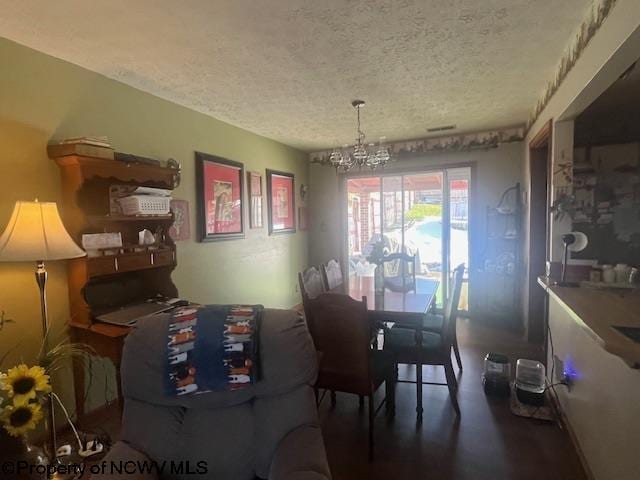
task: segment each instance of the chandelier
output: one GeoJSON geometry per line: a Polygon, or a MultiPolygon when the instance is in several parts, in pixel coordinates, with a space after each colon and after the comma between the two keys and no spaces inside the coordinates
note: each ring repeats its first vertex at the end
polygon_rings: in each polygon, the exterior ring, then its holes
{"type": "Polygon", "coordinates": [[[366,103],[362,100],[354,100],[351,105],[356,109],[357,115],[357,135],[355,143],[352,147],[346,146],[342,148],[335,148],[331,153],[329,157],[329,162],[336,170],[341,169],[345,172],[353,168],[369,167],[373,170],[379,167],[384,167],[391,159],[389,148],[384,143],[384,137],[381,137],[377,145],[373,143],[365,144],[365,135],[361,129],[360,114],[360,110],[366,103]]]}

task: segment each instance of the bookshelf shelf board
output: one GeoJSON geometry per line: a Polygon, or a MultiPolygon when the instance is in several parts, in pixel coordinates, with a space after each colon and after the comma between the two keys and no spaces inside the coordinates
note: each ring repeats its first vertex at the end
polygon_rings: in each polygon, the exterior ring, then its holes
{"type": "Polygon", "coordinates": [[[134,222],[157,221],[173,221],[173,214],[164,214],[162,215],[88,215],[87,220],[91,223],[125,222],[134,222]]]}

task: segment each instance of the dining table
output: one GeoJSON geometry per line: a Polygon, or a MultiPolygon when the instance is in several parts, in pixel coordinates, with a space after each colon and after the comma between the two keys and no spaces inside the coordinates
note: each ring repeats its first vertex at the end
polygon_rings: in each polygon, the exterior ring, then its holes
{"type": "MultiPolygon", "coordinates": [[[[387,290],[376,291],[374,277],[350,275],[348,281],[332,289],[330,293],[346,294],[358,301],[365,300],[367,305],[370,320],[373,327],[390,324],[398,328],[407,328],[415,331],[416,347],[422,344],[422,328],[425,315],[435,307],[436,297],[440,281],[432,278],[421,279],[420,292],[412,291],[404,292],[387,290]]],[[[423,412],[422,399],[422,361],[418,353],[416,365],[417,404],[415,409],[420,420],[423,412]]],[[[423,349],[418,348],[419,353],[423,349]]]]}

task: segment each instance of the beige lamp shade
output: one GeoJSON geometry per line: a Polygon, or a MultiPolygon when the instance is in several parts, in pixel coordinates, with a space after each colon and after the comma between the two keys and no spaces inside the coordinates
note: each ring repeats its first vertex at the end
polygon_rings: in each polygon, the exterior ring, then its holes
{"type": "Polygon", "coordinates": [[[82,257],[86,254],[73,240],[66,230],[60,217],[56,203],[50,202],[34,202],[18,201],[15,205],[11,218],[6,228],[0,237],[0,261],[7,262],[59,260],[82,257]]]}

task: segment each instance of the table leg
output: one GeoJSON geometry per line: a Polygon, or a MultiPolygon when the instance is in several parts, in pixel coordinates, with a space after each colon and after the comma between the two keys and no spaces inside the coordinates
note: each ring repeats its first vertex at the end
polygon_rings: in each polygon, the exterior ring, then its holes
{"type": "Polygon", "coordinates": [[[416,366],[416,377],[417,405],[416,409],[418,422],[421,422],[423,417],[422,387],[423,386],[422,381],[422,329],[418,328],[416,331],[417,359],[416,366]]]}
{"type": "Polygon", "coordinates": [[[416,409],[418,421],[422,421],[423,414],[422,397],[422,365],[418,362],[416,365],[416,381],[417,401],[417,405],[416,409]]]}

